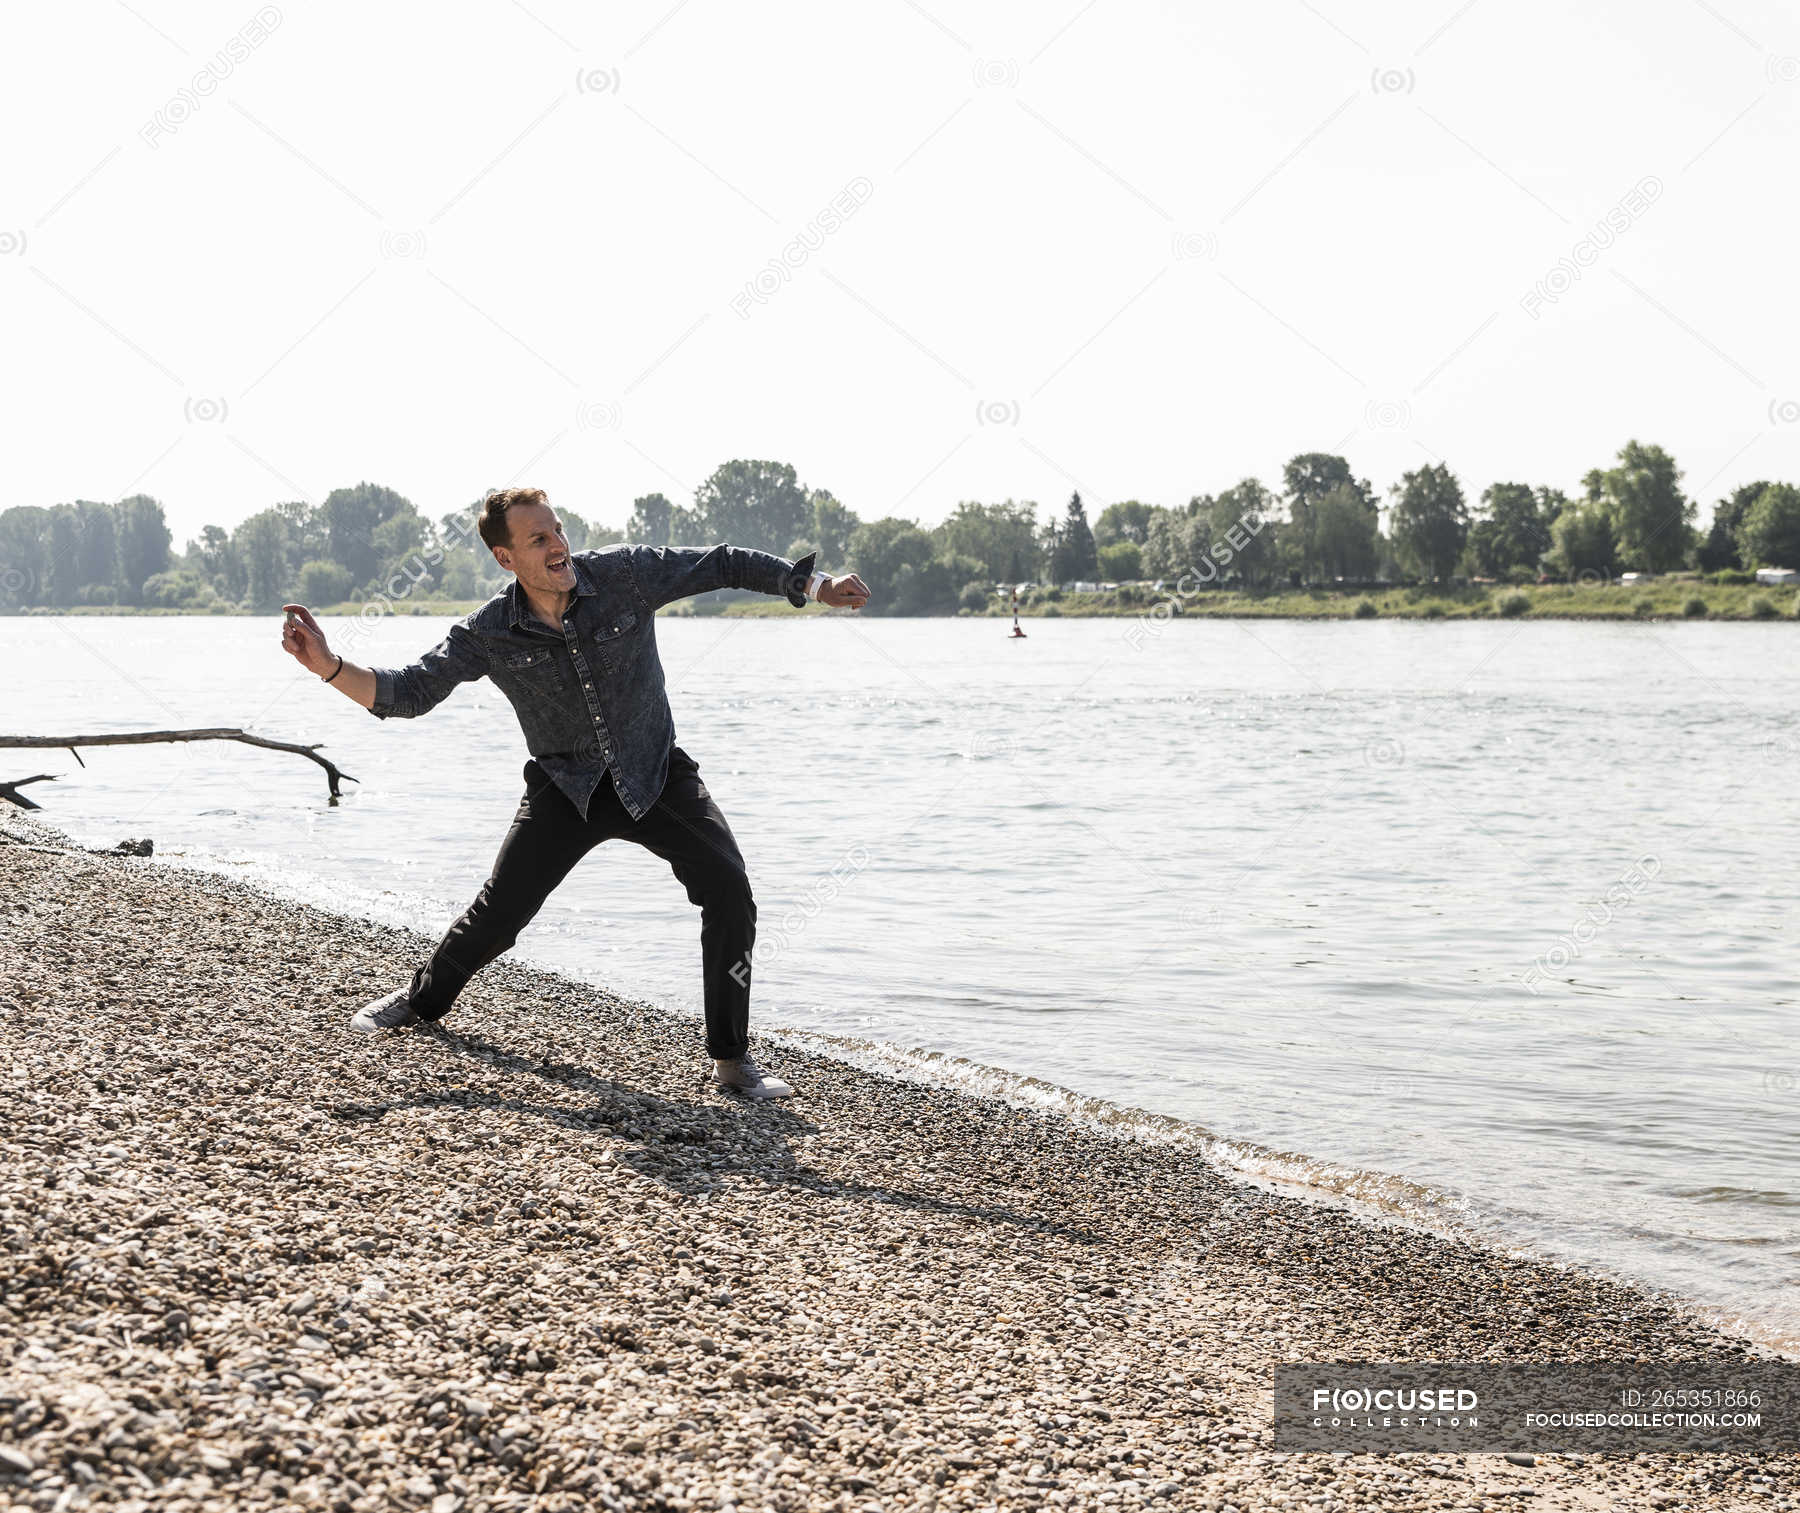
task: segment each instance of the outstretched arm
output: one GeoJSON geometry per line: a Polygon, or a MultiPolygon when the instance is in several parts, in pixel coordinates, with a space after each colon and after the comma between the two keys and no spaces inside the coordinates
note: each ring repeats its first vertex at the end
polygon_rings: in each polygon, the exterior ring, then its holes
{"type": "Polygon", "coordinates": [[[283,645],[301,664],[379,718],[418,717],[436,706],[460,684],[483,676],[487,670],[486,658],[478,639],[461,623],[452,626],[444,641],[404,669],[367,668],[331,652],[323,632],[306,606],[284,605],[289,617],[283,631],[283,645]]]}
{"type": "Polygon", "coordinates": [[[627,561],[642,593],[653,610],[681,598],[729,587],[785,596],[798,607],[806,602],[815,554],[809,554],[796,563],[770,553],[723,544],[708,548],[629,546],[627,561]]]}
{"type": "Polygon", "coordinates": [[[627,549],[630,568],[652,609],[681,598],[732,586],[785,597],[798,608],[810,598],[827,604],[860,608],[868,599],[867,586],[854,574],[834,579],[813,569],[817,553],[809,553],[796,562],[765,552],[722,544],[708,549],[636,546],[627,549]]]}

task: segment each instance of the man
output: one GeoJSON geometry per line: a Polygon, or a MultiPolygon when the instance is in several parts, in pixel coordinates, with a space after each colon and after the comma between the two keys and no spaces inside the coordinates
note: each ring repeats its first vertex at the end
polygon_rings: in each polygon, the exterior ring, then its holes
{"type": "Polygon", "coordinates": [[[575,554],[543,490],[516,487],[487,495],[478,525],[481,538],[514,581],[479,610],[452,626],[443,642],[403,670],[365,668],[334,654],[308,608],[289,604],[282,644],[302,665],[379,718],[422,716],[464,682],[488,675],[516,708],[531,758],[525,765],[526,790],[485,885],[408,984],[363,1007],[350,1023],[364,1034],[441,1019],[472,975],[510,948],[556,886],[590,849],[609,838],[630,839],[667,860],[701,913],[706,1046],[717,1083],[759,1099],[790,1096],[793,1087],[757,1067],[747,1048],[750,968],[757,909],[734,835],[675,736],[653,629],[656,609],[682,597],[731,586],[860,610],[870,593],[858,574],[831,577],[813,570],[814,553],[797,562],[723,544],[707,550],[621,545],[575,554]]]}

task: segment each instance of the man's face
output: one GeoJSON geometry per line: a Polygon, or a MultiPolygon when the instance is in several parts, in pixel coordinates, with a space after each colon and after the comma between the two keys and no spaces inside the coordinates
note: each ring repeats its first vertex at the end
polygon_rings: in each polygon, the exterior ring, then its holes
{"type": "Polygon", "coordinates": [[[509,546],[494,549],[495,558],[503,568],[513,572],[523,588],[547,595],[574,590],[576,580],[566,536],[560,521],[550,506],[533,504],[512,506],[506,515],[511,537],[509,546]]]}

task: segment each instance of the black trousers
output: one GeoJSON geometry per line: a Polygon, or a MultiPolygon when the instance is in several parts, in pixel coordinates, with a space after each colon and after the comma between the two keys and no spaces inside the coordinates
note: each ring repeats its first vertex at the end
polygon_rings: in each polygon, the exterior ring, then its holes
{"type": "Polygon", "coordinates": [[[757,913],[744,863],[728,824],[703,783],[693,760],[677,746],[671,750],[669,776],[658,800],[640,822],[630,818],[607,777],[593,793],[587,820],[534,760],[525,764],[526,790],[486,882],[471,905],[450,928],[428,962],[416,971],[409,991],[414,1010],[427,1022],[444,1017],[471,976],[507,950],[576,863],[600,842],[616,838],[636,842],[668,861],[692,902],[700,907],[706,1050],[714,1060],[738,1059],[746,1055],[751,957],[757,913]]]}

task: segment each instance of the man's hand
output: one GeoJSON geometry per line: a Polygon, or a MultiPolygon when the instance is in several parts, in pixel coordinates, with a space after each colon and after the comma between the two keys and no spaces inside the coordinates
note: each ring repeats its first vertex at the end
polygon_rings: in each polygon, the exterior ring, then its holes
{"type": "Polygon", "coordinates": [[[834,607],[848,607],[852,609],[860,609],[869,601],[870,591],[858,574],[851,574],[829,578],[819,587],[818,602],[834,607]]]}
{"type": "Polygon", "coordinates": [[[337,658],[329,649],[325,636],[309,609],[299,603],[282,606],[287,617],[282,630],[282,646],[309,671],[320,677],[328,676],[337,665],[337,658]]]}
{"type": "Polygon", "coordinates": [[[290,604],[283,607],[287,617],[282,634],[282,646],[304,667],[318,677],[329,680],[335,689],[365,709],[373,709],[378,691],[378,682],[374,671],[339,657],[330,650],[323,632],[310,611],[304,605],[290,604]]]}

